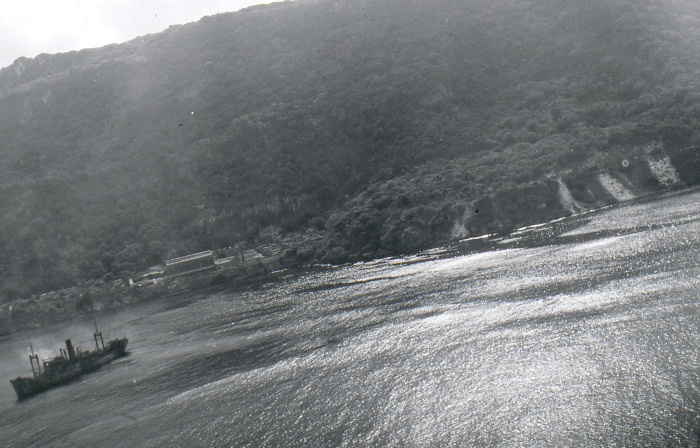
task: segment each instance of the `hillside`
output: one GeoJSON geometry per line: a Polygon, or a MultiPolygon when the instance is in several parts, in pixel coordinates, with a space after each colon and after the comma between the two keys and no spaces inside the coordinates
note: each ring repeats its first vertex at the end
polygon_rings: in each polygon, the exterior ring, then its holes
{"type": "Polygon", "coordinates": [[[428,2],[405,0],[315,1],[278,3],[210,17],[119,45],[21,60],[0,71],[0,248],[0,301],[32,293],[66,287],[84,279],[122,276],[170,256],[208,248],[223,247],[313,227],[326,231],[326,241],[305,256],[332,262],[413,250],[452,238],[505,229],[612,201],[699,182],[698,133],[700,9],[693,1],[629,0],[439,0],[428,2]]]}

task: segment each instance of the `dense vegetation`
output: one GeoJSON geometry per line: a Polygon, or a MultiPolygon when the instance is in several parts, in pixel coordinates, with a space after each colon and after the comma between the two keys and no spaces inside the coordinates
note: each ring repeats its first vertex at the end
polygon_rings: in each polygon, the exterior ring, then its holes
{"type": "Polygon", "coordinates": [[[651,142],[677,147],[700,144],[697,42],[700,38],[700,8],[693,1],[631,0],[434,0],[325,0],[268,5],[211,17],[116,46],[20,60],[0,72],[0,284],[0,299],[68,286],[83,279],[108,277],[134,271],[174,254],[254,240],[270,225],[290,233],[310,226],[329,229],[329,242],[314,255],[333,261],[349,255],[411,250],[429,242],[430,236],[415,234],[397,238],[394,230],[407,220],[423,222],[426,229],[445,231],[450,216],[481,195],[522,186],[549,173],[604,166],[620,151],[651,142]]]}

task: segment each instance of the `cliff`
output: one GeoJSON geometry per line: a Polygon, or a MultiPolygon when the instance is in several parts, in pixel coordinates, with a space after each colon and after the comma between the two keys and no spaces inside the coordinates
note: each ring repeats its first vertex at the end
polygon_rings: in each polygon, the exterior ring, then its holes
{"type": "Polygon", "coordinates": [[[326,261],[331,262],[409,252],[422,248],[479,235],[509,232],[519,227],[548,221],[584,211],[657,193],[698,184],[700,165],[700,147],[691,147],[667,149],[657,141],[646,145],[617,149],[577,167],[565,167],[511,186],[502,186],[511,182],[502,178],[509,170],[498,173],[500,164],[480,173],[482,180],[463,176],[474,171],[475,160],[457,159],[427,166],[395,179],[373,185],[349,203],[345,209],[333,215],[329,221],[329,236],[324,247],[319,252],[326,261]]]}

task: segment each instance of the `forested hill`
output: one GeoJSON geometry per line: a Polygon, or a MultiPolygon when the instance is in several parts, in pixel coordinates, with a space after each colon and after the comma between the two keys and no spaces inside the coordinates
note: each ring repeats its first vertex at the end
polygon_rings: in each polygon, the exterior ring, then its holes
{"type": "MultiPolygon", "coordinates": [[[[646,157],[678,156],[677,150],[698,144],[700,8],[694,1],[634,0],[322,0],[278,3],[210,17],[117,45],[63,54],[21,58],[0,73],[0,299],[66,286],[82,279],[129,273],[176,254],[256,240],[262,234],[299,231],[313,225],[329,235],[312,256],[330,261],[415,249],[451,234],[465,234],[517,224],[523,211],[538,209],[537,218],[562,213],[561,205],[548,202],[546,179],[566,179],[577,205],[604,200],[585,180],[587,175],[609,171],[623,156],[632,161],[646,157]],[[493,211],[469,222],[470,209],[498,207],[498,197],[517,190],[528,191],[505,212],[493,211]]],[[[616,178],[633,191],[637,174],[616,178]]],[[[689,170],[680,181],[695,182],[689,170]]],[[[645,180],[639,189],[655,187],[645,180]]]]}

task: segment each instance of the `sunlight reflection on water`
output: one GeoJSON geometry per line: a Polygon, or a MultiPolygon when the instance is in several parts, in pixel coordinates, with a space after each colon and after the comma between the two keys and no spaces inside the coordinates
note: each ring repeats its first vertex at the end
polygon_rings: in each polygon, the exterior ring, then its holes
{"type": "MultiPolygon", "coordinates": [[[[593,218],[581,235],[594,229],[629,229],[653,210],[652,220],[674,225],[562,244],[542,244],[443,258],[444,252],[358,264],[315,273],[255,291],[216,294],[181,306],[123,320],[123,328],[133,342],[132,355],[121,365],[112,366],[80,383],[55,390],[19,406],[8,400],[0,402],[0,445],[12,447],[45,446],[253,447],[360,446],[393,447],[668,446],[668,435],[681,437],[688,425],[678,407],[691,405],[688,391],[698,384],[700,326],[697,299],[700,284],[697,193],[609,210],[593,218]]],[[[2,342],[2,354],[20,347],[19,341],[2,342]]]]}

